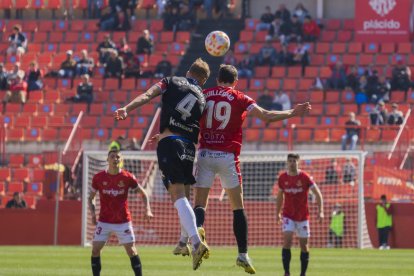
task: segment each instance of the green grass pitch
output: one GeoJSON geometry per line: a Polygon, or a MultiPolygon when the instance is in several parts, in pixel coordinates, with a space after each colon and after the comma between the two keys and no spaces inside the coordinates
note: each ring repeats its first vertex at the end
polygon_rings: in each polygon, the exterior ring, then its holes
{"type": "MultiPolygon", "coordinates": [[[[311,249],[310,263],[307,276],[357,276],[390,276],[394,275],[403,276],[414,275],[414,250],[390,250],[386,251],[372,250],[342,249],[311,249]]],[[[43,276],[71,275],[75,276],[91,275],[90,262],[90,248],[72,247],[0,246],[0,276],[18,275],[43,276]]],[[[210,259],[204,261],[199,270],[193,272],[190,257],[175,256],[171,254],[172,247],[138,247],[143,266],[143,276],[175,276],[198,275],[202,276],[247,275],[243,270],[235,265],[236,248],[228,247],[212,247],[210,259]]],[[[283,275],[281,260],[281,248],[261,247],[250,247],[249,254],[253,259],[258,275],[283,275]]],[[[102,276],[113,276],[133,275],[129,260],[122,247],[114,246],[109,246],[104,248],[102,255],[102,276]]],[[[292,249],[291,275],[299,275],[300,266],[298,249],[292,249]]]]}

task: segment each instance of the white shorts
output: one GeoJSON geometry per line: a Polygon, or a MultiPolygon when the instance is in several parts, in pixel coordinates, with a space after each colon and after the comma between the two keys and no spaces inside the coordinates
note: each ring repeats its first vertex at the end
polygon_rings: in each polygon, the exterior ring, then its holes
{"type": "Polygon", "coordinates": [[[220,177],[222,187],[225,189],[231,189],[241,185],[242,179],[240,169],[240,163],[238,158],[235,154],[226,152],[203,149],[198,152],[198,158],[196,168],[196,183],[193,187],[207,188],[211,188],[216,175],[220,177]]]}
{"type": "Polygon", "coordinates": [[[310,236],[309,220],[301,221],[296,221],[292,220],[289,218],[283,217],[282,231],[285,232],[296,232],[297,236],[301,238],[309,238],[310,236]]]}
{"type": "Polygon", "coordinates": [[[119,224],[115,224],[100,222],[98,220],[94,234],[94,236],[93,241],[102,242],[106,242],[109,238],[111,234],[112,233],[116,234],[117,237],[120,245],[121,244],[134,243],[135,241],[135,237],[132,225],[132,223],[130,222],[119,224]]]}

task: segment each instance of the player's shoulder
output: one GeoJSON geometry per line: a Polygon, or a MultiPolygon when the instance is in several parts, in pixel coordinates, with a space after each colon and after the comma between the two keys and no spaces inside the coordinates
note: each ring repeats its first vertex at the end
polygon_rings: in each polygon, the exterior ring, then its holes
{"type": "Polygon", "coordinates": [[[279,173],[279,179],[283,179],[287,177],[288,177],[288,175],[287,171],[281,171],[283,172],[279,173]]]}
{"type": "Polygon", "coordinates": [[[127,177],[131,178],[135,178],[135,176],[130,172],[124,169],[121,170],[121,175],[127,177]]]}
{"type": "Polygon", "coordinates": [[[106,170],[103,170],[99,172],[94,175],[94,178],[97,179],[103,178],[107,176],[107,174],[106,170]]]}

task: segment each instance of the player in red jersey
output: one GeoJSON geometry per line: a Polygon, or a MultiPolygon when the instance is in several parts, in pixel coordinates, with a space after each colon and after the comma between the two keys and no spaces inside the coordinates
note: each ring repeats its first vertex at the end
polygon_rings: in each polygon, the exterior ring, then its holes
{"type": "Polygon", "coordinates": [[[130,259],[132,268],[136,276],[142,276],[142,271],[141,262],[134,244],[135,238],[131,221],[131,215],[128,209],[127,199],[129,190],[137,190],[141,195],[145,203],[145,216],[148,220],[153,217],[150,206],[148,197],[146,193],[138,183],[134,175],[120,168],[121,158],[119,151],[111,149],[108,153],[108,169],[98,173],[93,177],[91,190],[88,201],[93,223],[96,227],[93,240],[91,261],[92,271],[94,276],[99,276],[101,268],[100,253],[112,232],[116,234],[120,244],[123,244],[126,251],[130,259]],[[95,211],[94,198],[99,191],[100,205],[101,207],[98,221],[97,222],[95,211]]]}
{"type": "Polygon", "coordinates": [[[285,276],[290,276],[290,271],[289,267],[290,265],[291,253],[290,249],[292,244],[293,232],[298,234],[301,251],[300,259],[301,261],[301,276],[305,276],[309,260],[309,253],[308,238],[310,237],[308,199],[308,193],[310,189],[315,194],[319,212],[317,217],[321,222],[324,217],[322,194],[314,181],[306,172],[299,170],[299,162],[300,158],[298,154],[288,154],[287,159],[287,164],[288,170],[280,175],[278,179],[278,184],[279,190],[277,196],[276,213],[278,217],[278,223],[282,222],[283,240],[282,259],[285,272],[285,276]],[[281,215],[281,208],[283,204],[283,212],[281,215]]]}
{"type": "MultiPolygon", "coordinates": [[[[253,116],[267,122],[273,122],[282,120],[307,113],[311,108],[310,103],[299,104],[293,110],[279,111],[268,111],[258,106],[254,100],[234,88],[237,83],[238,76],[236,67],[229,65],[221,65],[219,71],[216,87],[204,90],[204,94],[206,98],[206,108],[200,123],[201,135],[196,174],[195,195],[195,206],[194,210],[200,235],[205,237],[205,233],[203,228],[205,213],[208,201],[208,195],[216,174],[220,176],[222,185],[230,199],[233,216],[233,228],[237,243],[239,254],[235,264],[242,267],[248,273],[254,274],[256,270],[253,266],[247,252],[248,229],[246,216],[244,210],[242,184],[242,179],[240,171],[239,156],[242,143],[242,124],[247,115],[253,116]]],[[[183,242],[183,237],[179,240],[183,242]]]]}

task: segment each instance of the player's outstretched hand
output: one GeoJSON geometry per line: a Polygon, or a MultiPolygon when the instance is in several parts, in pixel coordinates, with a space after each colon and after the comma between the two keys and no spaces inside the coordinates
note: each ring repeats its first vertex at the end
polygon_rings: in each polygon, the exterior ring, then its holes
{"type": "Polygon", "coordinates": [[[159,138],[160,134],[157,134],[153,136],[149,139],[148,144],[150,145],[155,144],[153,145],[157,145],[159,141],[159,138]]]}
{"type": "Polygon", "coordinates": [[[114,113],[114,116],[116,120],[122,120],[126,119],[126,118],[128,115],[125,107],[117,109],[114,113]]]}
{"type": "Polygon", "coordinates": [[[277,223],[278,225],[282,223],[282,216],[280,212],[277,216],[277,223]]]}
{"type": "Polygon", "coordinates": [[[301,116],[305,115],[309,113],[311,109],[311,104],[308,102],[304,102],[306,103],[298,104],[296,105],[293,111],[293,116],[301,116]]]}
{"type": "Polygon", "coordinates": [[[145,215],[145,219],[149,222],[153,217],[153,215],[151,209],[147,209],[145,215]]]}
{"type": "Polygon", "coordinates": [[[322,211],[320,211],[318,215],[318,218],[319,222],[322,222],[324,218],[324,212],[322,211]]]}

